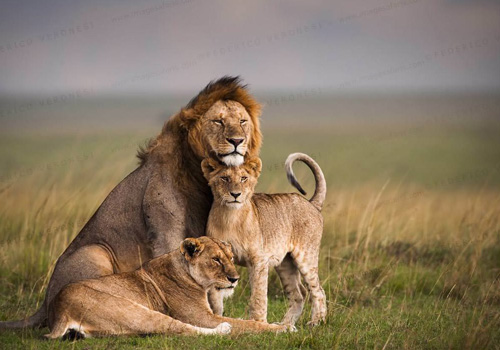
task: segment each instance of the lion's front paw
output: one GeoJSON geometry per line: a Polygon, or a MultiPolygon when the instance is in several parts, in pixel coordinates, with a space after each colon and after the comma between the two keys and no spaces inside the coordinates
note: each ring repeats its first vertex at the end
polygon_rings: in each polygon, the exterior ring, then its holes
{"type": "Polygon", "coordinates": [[[224,322],[220,324],[215,328],[216,334],[230,334],[232,327],[228,322],[224,322]]]}

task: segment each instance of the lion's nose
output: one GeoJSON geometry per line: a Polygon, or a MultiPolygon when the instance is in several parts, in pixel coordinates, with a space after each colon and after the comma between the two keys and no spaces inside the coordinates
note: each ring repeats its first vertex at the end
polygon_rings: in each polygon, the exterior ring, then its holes
{"type": "Polygon", "coordinates": [[[243,138],[227,138],[227,141],[231,144],[232,144],[236,147],[241,144],[244,140],[243,138]]]}
{"type": "Polygon", "coordinates": [[[238,281],[239,277],[229,277],[228,275],[227,279],[232,283],[234,283],[238,281]]]}
{"type": "Polygon", "coordinates": [[[229,193],[236,199],[242,194],[240,193],[231,193],[233,192],[229,193]]]}

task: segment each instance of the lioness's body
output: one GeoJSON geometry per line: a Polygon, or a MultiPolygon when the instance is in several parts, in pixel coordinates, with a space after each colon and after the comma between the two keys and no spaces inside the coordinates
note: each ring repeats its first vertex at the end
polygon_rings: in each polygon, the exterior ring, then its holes
{"type": "MultiPolygon", "coordinates": [[[[310,202],[298,194],[271,194],[253,193],[261,167],[260,159],[250,160],[241,166],[228,168],[216,162],[207,160],[202,163],[205,175],[212,189],[214,199],[207,224],[206,232],[208,236],[231,242],[237,263],[248,267],[251,287],[250,316],[253,320],[265,321],[267,314],[268,267],[275,267],[279,275],[290,303],[290,307],[283,320],[283,324],[294,324],[302,312],[305,294],[305,290],[300,281],[300,273],[304,277],[312,296],[312,313],[311,324],[316,324],[326,318],[326,301],[325,294],[320,284],[318,273],[318,262],[319,250],[323,229],[323,219],[320,211],[326,195],[326,182],[319,166],[308,156],[301,154],[294,154],[286,161],[290,168],[294,160],[301,160],[311,167],[317,181],[316,191],[310,202]]],[[[219,314],[222,310],[222,301],[215,291],[210,293],[210,302],[219,314]]]]}
{"type": "Polygon", "coordinates": [[[207,302],[207,289],[212,288],[233,288],[239,277],[231,261],[232,255],[230,248],[225,243],[205,237],[197,239],[186,239],[181,248],[147,262],[137,271],[118,274],[77,282],[64,287],[51,303],[49,318],[49,326],[52,332],[46,336],[52,338],[61,337],[70,329],[84,336],[99,336],[129,334],[156,334],[161,333],[184,334],[205,334],[228,333],[231,326],[234,332],[284,331],[286,327],[277,325],[226,318],[213,314],[207,302]]]}
{"type": "Polygon", "coordinates": [[[136,269],[145,261],[175,249],[184,238],[203,236],[212,199],[212,195],[200,168],[201,159],[210,154],[233,165],[242,161],[245,154],[256,155],[260,151],[261,137],[258,118],[260,114],[259,106],[236,78],[226,77],[210,84],[165,124],[161,133],[139,155],[142,161],[141,165],[116,186],[58,260],[50,280],[43,305],[33,316],[21,321],[0,322],[0,328],[40,327],[46,325],[48,308],[52,300],[62,288],[69,283],[136,269]],[[221,127],[212,121],[225,119],[225,126],[221,127]],[[243,125],[240,120],[247,120],[243,125]]]}

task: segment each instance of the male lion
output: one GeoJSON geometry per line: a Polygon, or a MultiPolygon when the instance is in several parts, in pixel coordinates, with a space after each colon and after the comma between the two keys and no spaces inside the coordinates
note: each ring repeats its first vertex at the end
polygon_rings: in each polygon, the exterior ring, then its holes
{"type": "Polygon", "coordinates": [[[139,152],[140,166],[115,187],[58,260],[48,286],[42,307],[32,316],[22,321],[0,322],[0,328],[40,327],[46,325],[48,307],[61,288],[70,283],[120,272],[133,271],[146,261],[175,249],[184,238],[203,236],[212,199],[212,195],[200,168],[201,160],[209,154],[230,165],[240,164],[245,154],[257,156],[261,145],[261,136],[259,124],[260,106],[250,95],[237,77],[224,77],[209,84],[183,108],[166,122],[161,132],[147,147],[139,152]]]}
{"type": "MultiPolygon", "coordinates": [[[[281,280],[290,305],[282,323],[291,325],[295,324],[303,309],[305,290],[300,281],[300,273],[304,277],[312,297],[312,316],[309,324],[315,325],[326,318],[326,298],[318,277],[318,257],[323,228],[323,221],[321,210],[326,194],[326,184],[324,176],[318,164],[310,157],[301,153],[294,153],[288,157],[285,164],[289,180],[301,193],[306,194],[296,179],[291,166],[295,160],[303,161],[313,172],[316,182],[315,192],[310,201],[296,193],[282,194],[273,194],[253,193],[261,168],[261,161],[258,157],[248,158],[241,167],[227,167],[216,160],[207,158],[202,163],[202,168],[214,195],[214,199],[207,224],[206,234],[231,243],[237,263],[248,266],[251,286],[250,317],[258,321],[265,321],[267,314],[267,291],[269,266],[274,266],[281,280]]],[[[221,314],[223,309],[221,296],[215,289],[209,292],[209,300],[215,313],[221,314]]]]}
{"type": "Polygon", "coordinates": [[[232,330],[238,333],[242,332],[285,331],[289,327],[282,325],[273,325],[265,323],[227,318],[213,314],[207,302],[207,290],[214,287],[218,289],[233,289],[239,278],[238,274],[232,262],[233,256],[230,245],[217,239],[206,237],[184,239],[179,249],[151,260],[135,271],[105,276],[73,283],[65,286],[51,302],[48,321],[51,333],[45,336],[51,338],[62,337],[68,332],[85,337],[132,334],[227,334],[232,330]]]}

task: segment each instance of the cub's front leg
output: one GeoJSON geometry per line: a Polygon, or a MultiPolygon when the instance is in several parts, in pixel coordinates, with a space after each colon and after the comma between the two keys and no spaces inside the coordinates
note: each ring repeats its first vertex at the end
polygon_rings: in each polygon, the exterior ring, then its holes
{"type": "Polygon", "coordinates": [[[267,322],[267,302],[268,280],[268,275],[269,269],[268,262],[263,260],[258,260],[249,264],[249,276],[251,288],[250,307],[250,318],[257,321],[267,322]]]}
{"type": "Polygon", "coordinates": [[[211,308],[214,314],[217,315],[222,316],[223,314],[223,300],[224,298],[220,290],[218,290],[214,287],[208,291],[208,301],[211,308]]]}
{"type": "Polygon", "coordinates": [[[218,289],[214,287],[208,291],[208,301],[211,308],[214,314],[222,317],[224,308],[223,305],[225,299],[232,296],[234,292],[234,288],[218,289]]]}

